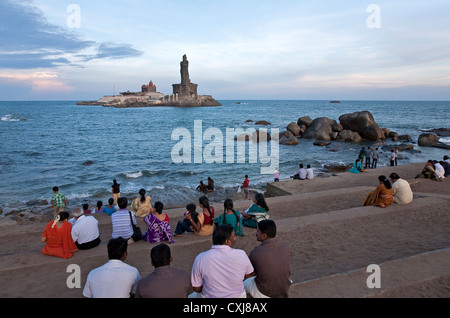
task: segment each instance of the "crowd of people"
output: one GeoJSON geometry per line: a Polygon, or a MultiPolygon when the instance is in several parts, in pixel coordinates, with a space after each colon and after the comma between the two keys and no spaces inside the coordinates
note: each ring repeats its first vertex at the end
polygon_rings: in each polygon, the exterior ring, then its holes
{"type": "Polygon", "coordinates": [[[446,177],[450,175],[450,161],[449,156],[445,155],[441,161],[433,160],[428,160],[426,164],[420,173],[415,177],[416,179],[421,177],[438,181],[441,181],[446,177]]]}

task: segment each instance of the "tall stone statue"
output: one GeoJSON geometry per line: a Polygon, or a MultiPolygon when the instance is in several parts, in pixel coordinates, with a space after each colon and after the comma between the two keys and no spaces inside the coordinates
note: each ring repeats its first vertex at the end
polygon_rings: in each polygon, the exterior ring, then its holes
{"type": "Polygon", "coordinates": [[[183,60],[180,64],[181,82],[181,84],[190,84],[189,73],[188,69],[189,65],[186,55],[183,55],[183,60]]]}

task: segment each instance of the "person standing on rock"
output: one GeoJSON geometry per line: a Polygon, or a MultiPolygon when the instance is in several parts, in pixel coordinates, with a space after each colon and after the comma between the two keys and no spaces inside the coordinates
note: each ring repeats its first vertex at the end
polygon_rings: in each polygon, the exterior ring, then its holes
{"type": "Polygon", "coordinates": [[[68,204],[68,201],[65,195],[59,192],[59,188],[57,186],[53,187],[53,193],[54,193],[51,199],[51,203],[54,208],[54,218],[56,218],[59,212],[63,212],[68,204]]]}
{"type": "Polygon", "coordinates": [[[378,148],[374,148],[376,149],[372,152],[371,151],[372,161],[372,167],[370,168],[375,169],[377,167],[377,163],[379,158],[379,153],[378,148]]]}
{"type": "Polygon", "coordinates": [[[370,147],[369,146],[366,152],[365,161],[365,167],[363,168],[367,169],[370,169],[371,167],[371,163],[372,151],[370,147]]]}

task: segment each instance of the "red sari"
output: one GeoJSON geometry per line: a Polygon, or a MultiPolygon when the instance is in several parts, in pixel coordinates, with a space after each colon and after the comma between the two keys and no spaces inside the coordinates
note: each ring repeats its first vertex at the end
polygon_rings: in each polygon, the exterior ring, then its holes
{"type": "Polygon", "coordinates": [[[78,250],[72,238],[71,234],[72,224],[68,222],[63,222],[60,228],[56,225],[52,228],[54,221],[50,221],[45,228],[42,237],[46,237],[46,245],[43,247],[42,252],[45,255],[49,255],[59,257],[66,259],[72,257],[74,252],[78,250]]]}

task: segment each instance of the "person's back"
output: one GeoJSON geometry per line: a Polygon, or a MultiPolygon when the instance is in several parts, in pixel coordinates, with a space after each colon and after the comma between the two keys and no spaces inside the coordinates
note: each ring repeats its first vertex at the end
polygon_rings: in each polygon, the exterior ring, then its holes
{"type": "Polygon", "coordinates": [[[256,297],[260,293],[267,297],[276,298],[287,298],[290,285],[290,248],[286,243],[280,242],[275,239],[276,233],[276,228],[274,220],[264,220],[259,222],[256,235],[261,244],[251,251],[249,257],[255,271],[256,275],[254,279],[257,289],[259,293],[254,294],[248,284],[252,278],[245,282],[247,292],[256,297]]]}
{"type": "Polygon", "coordinates": [[[314,178],[314,174],[313,170],[310,165],[308,165],[306,171],[307,171],[307,175],[306,178],[308,179],[312,179],[314,178]]]}
{"type": "Polygon", "coordinates": [[[86,283],[83,292],[83,296],[90,298],[127,298],[131,297],[135,294],[137,284],[141,277],[137,269],[123,262],[127,256],[127,240],[120,238],[116,239],[111,239],[108,244],[108,253],[109,261],[105,264],[91,271],[88,275],[86,283]]]}
{"type": "Polygon", "coordinates": [[[199,254],[196,258],[192,267],[191,280],[194,291],[198,292],[201,291],[202,295],[207,298],[239,298],[245,296],[245,291],[243,282],[245,278],[253,272],[253,268],[247,255],[243,250],[233,248],[236,237],[232,227],[229,225],[223,225],[215,228],[213,235],[213,245],[210,250],[199,254]]]}
{"type": "Polygon", "coordinates": [[[98,223],[97,219],[93,216],[89,215],[82,215],[77,218],[77,220],[72,229],[71,235],[74,241],[79,248],[84,244],[93,241],[97,239],[99,240],[99,232],[98,223]]]}
{"type": "Polygon", "coordinates": [[[131,219],[130,218],[130,212],[126,209],[128,200],[124,197],[118,198],[119,210],[111,215],[112,225],[113,230],[112,233],[112,238],[116,238],[120,237],[128,239],[133,235],[133,228],[131,222],[132,218],[134,224],[137,224],[135,217],[133,213],[131,213],[131,219]]]}
{"type": "Polygon", "coordinates": [[[413,199],[413,193],[408,182],[403,179],[399,178],[394,181],[392,186],[393,194],[393,201],[398,204],[409,204],[413,199]]]}
{"type": "Polygon", "coordinates": [[[161,244],[152,248],[150,255],[151,259],[151,263],[156,269],[146,277],[141,279],[137,285],[136,294],[136,298],[186,298],[192,291],[192,287],[189,274],[185,271],[173,268],[169,265],[172,260],[169,247],[165,244],[161,244]]]}

